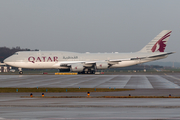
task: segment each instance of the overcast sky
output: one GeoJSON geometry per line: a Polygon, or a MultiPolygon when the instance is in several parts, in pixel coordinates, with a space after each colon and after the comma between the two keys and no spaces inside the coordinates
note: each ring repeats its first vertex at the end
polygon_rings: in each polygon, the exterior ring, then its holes
{"type": "Polygon", "coordinates": [[[22,48],[37,49],[44,51],[63,51],[86,52],[136,52],[142,48],[164,29],[172,30],[173,31],[169,40],[165,51],[176,51],[176,53],[161,61],[165,61],[180,62],[180,42],[179,38],[180,32],[180,0],[0,0],[0,47],[6,46],[11,48],[18,46],[22,48]]]}

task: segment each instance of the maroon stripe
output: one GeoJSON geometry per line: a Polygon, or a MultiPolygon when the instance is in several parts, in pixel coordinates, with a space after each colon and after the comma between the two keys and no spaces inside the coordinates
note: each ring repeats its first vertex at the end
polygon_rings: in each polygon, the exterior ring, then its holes
{"type": "Polygon", "coordinates": [[[151,50],[153,52],[155,52],[156,48],[156,45],[162,41],[170,36],[170,33],[173,31],[171,31],[169,32],[159,39],[154,45],[151,50]]]}

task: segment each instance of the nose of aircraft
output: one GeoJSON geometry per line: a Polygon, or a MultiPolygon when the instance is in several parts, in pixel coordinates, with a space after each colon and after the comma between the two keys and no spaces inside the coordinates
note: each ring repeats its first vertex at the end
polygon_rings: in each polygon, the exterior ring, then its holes
{"type": "Polygon", "coordinates": [[[2,62],[6,63],[8,61],[7,58],[2,62]]]}
{"type": "Polygon", "coordinates": [[[10,58],[8,58],[10,57],[6,58],[3,62],[7,64],[9,61],[10,63],[10,58]]]}

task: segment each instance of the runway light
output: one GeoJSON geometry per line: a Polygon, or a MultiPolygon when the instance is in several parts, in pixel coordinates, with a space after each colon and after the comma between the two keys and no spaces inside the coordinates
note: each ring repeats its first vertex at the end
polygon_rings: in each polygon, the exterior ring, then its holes
{"type": "Polygon", "coordinates": [[[87,92],[87,96],[89,97],[90,96],[90,92],[87,92]]]}
{"type": "Polygon", "coordinates": [[[44,97],[44,93],[42,93],[42,97],[44,97]]]}
{"type": "Polygon", "coordinates": [[[129,94],[129,97],[131,97],[131,94],[129,94]]]}
{"type": "Polygon", "coordinates": [[[96,92],[96,89],[95,90],[96,92]]]}
{"type": "Polygon", "coordinates": [[[169,94],[169,97],[171,97],[171,94],[169,94]]]}
{"type": "Polygon", "coordinates": [[[80,87],[79,88],[80,90],[80,87]]]}
{"type": "Polygon", "coordinates": [[[66,91],[67,93],[67,88],[66,91]]]}
{"type": "Polygon", "coordinates": [[[31,92],[30,97],[33,97],[33,94],[31,92]]]}
{"type": "Polygon", "coordinates": [[[18,89],[16,89],[16,92],[18,92],[18,89]]]}
{"type": "Polygon", "coordinates": [[[48,92],[48,89],[46,89],[46,92],[48,92]]]}

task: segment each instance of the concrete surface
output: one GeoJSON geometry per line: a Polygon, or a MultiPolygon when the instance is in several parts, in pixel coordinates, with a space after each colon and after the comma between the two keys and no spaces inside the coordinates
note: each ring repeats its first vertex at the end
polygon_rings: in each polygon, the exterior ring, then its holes
{"type": "Polygon", "coordinates": [[[0,119],[43,119],[67,119],[72,120],[77,119],[94,120],[109,119],[107,120],[118,119],[180,119],[180,99],[175,99],[171,98],[167,99],[149,99],[143,98],[135,99],[137,98],[127,99],[122,99],[100,98],[46,98],[31,98],[9,97],[2,97],[0,101],[0,119]]]}
{"type": "Polygon", "coordinates": [[[28,88],[44,87],[65,88],[80,88],[78,87],[85,88],[110,88],[108,87],[115,88],[127,88],[140,89],[144,88],[157,89],[180,88],[180,75],[176,74],[177,75],[0,75],[0,87],[19,87],[23,88],[27,87],[28,88]]]}
{"type": "MultiPolygon", "coordinates": [[[[163,99],[161,98],[23,98],[20,96],[29,96],[30,93],[0,93],[0,119],[11,119],[16,120],[23,119],[30,120],[28,119],[38,120],[36,119],[45,120],[51,119],[56,120],[56,119],[65,120],[99,120],[106,119],[104,120],[121,119],[170,119],[168,120],[176,119],[180,119],[180,99],[170,98],[163,99]]],[[[95,92],[91,93],[91,96],[127,96],[130,94],[133,96],[167,96],[170,94],[173,96],[180,96],[180,75],[177,74],[173,75],[169,75],[163,74],[165,75],[88,75],[66,76],[44,75],[0,75],[0,87],[59,87],[64,88],[68,87],[77,88],[81,87],[88,88],[131,88],[136,89],[132,91],[112,92],[95,92]]],[[[86,93],[45,93],[45,96],[86,96],[86,93]]],[[[34,96],[41,96],[41,93],[33,93],[34,96]]]]}

